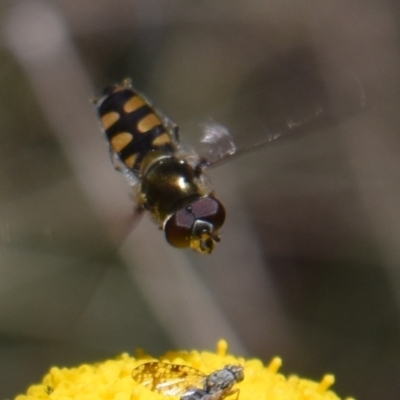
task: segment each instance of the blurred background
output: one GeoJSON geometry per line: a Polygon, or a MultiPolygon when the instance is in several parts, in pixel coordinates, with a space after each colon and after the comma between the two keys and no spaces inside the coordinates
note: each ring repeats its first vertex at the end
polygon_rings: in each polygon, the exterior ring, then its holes
{"type": "Polygon", "coordinates": [[[152,0],[90,0],[75,2],[64,0],[1,1],[0,38],[2,59],[0,70],[0,398],[10,399],[41,379],[51,366],[72,366],[92,362],[140,347],[157,356],[172,348],[214,349],[219,337],[229,339],[231,352],[268,361],[276,354],[284,358],[282,371],[317,380],[329,371],[336,375],[335,391],[341,396],[351,396],[361,399],[395,399],[400,397],[400,245],[400,186],[399,7],[395,1],[359,0],[320,1],[152,0]],[[128,230],[134,209],[124,177],[114,170],[90,98],[106,86],[127,77],[179,126],[183,141],[195,144],[201,134],[201,124],[215,120],[228,128],[242,147],[254,145],[272,132],[283,133],[293,127],[293,134],[209,171],[218,197],[225,205],[228,214],[220,245],[210,257],[168,247],[163,234],[146,215],[133,231],[128,230]]]}

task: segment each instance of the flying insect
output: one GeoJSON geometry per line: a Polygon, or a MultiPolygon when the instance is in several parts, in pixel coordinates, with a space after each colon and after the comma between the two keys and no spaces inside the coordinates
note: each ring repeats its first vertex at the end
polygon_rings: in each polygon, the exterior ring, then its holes
{"type": "MultiPolygon", "coordinates": [[[[109,145],[110,155],[115,169],[123,173],[133,187],[137,215],[147,210],[160,229],[164,230],[167,243],[178,248],[191,248],[203,254],[210,254],[220,240],[220,230],[225,220],[226,213],[223,204],[218,200],[205,171],[209,168],[219,164],[227,159],[271,142],[285,134],[315,125],[330,123],[335,114],[325,103],[309,99],[310,111],[306,117],[297,118],[292,116],[284,117],[283,126],[278,129],[269,129],[257,143],[239,148],[227,129],[217,124],[206,124],[201,142],[208,146],[207,153],[202,155],[180,143],[178,126],[153,107],[149,100],[133,88],[130,80],[126,79],[122,83],[111,86],[105,89],[102,95],[94,100],[103,130],[109,145]]],[[[363,93],[359,101],[347,114],[362,108],[363,93]]]]}
{"type": "Polygon", "coordinates": [[[219,230],[225,219],[225,208],[215,196],[208,178],[203,171],[208,165],[208,161],[199,157],[196,153],[185,150],[180,144],[177,126],[156,110],[146,98],[133,89],[130,80],[125,80],[122,84],[107,88],[99,99],[95,100],[102,127],[105,132],[110,148],[110,154],[116,169],[122,172],[135,188],[135,199],[139,211],[149,211],[153,219],[165,233],[168,243],[175,247],[181,248],[190,247],[202,253],[211,253],[220,239],[219,230]]]}

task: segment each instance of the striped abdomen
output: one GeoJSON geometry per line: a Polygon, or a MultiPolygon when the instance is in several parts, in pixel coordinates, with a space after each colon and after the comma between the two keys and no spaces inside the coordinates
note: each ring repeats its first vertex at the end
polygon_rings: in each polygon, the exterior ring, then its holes
{"type": "Polygon", "coordinates": [[[121,86],[116,86],[106,89],[104,95],[97,103],[98,111],[102,125],[108,139],[112,151],[116,153],[124,165],[135,173],[139,174],[141,163],[144,157],[150,152],[156,150],[162,150],[168,153],[172,153],[176,146],[177,139],[176,134],[170,126],[167,126],[163,120],[151,105],[126,82],[121,86]]]}

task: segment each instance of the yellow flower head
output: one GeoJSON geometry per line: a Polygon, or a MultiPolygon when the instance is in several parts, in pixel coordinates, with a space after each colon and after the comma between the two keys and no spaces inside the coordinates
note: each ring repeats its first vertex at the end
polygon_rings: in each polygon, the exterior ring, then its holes
{"type": "MultiPolygon", "coordinates": [[[[265,367],[260,360],[254,359],[247,360],[227,354],[227,342],[222,340],[218,343],[216,353],[192,351],[172,351],[167,353],[158,360],[139,350],[134,358],[125,353],[115,359],[91,365],[83,365],[71,369],[53,367],[40,384],[31,386],[26,395],[17,396],[16,400],[164,400],[168,399],[179,400],[179,397],[167,397],[154,390],[150,390],[140,383],[143,379],[133,379],[132,372],[144,362],[157,361],[191,367],[199,371],[199,374],[209,375],[217,370],[223,369],[225,365],[240,365],[244,367],[244,380],[232,387],[232,394],[223,391],[222,400],[227,393],[229,400],[340,400],[338,396],[328,389],[334,382],[334,375],[326,375],[319,383],[293,376],[287,378],[278,372],[282,363],[280,358],[276,357],[265,367]]],[[[185,374],[179,384],[183,385],[188,378],[185,374]]],[[[176,367],[177,371],[185,371],[184,367],[176,367]]],[[[152,364],[152,368],[158,364],[152,364]]],[[[203,388],[196,386],[199,390],[203,388]]]]}

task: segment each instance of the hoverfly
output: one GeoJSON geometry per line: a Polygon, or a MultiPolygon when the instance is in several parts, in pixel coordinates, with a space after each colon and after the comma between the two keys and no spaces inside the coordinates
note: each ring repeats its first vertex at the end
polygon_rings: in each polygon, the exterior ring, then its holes
{"type": "Polygon", "coordinates": [[[161,362],[147,362],[135,368],[132,373],[132,377],[136,382],[141,384],[150,390],[154,391],[166,396],[178,396],[183,400],[221,400],[228,396],[239,392],[239,389],[232,389],[235,384],[244,380],[244,368],[240,365],[230,364],[219,370],[215,371],[208,375],[194,368],[184,365],[172,364],[161,362]]]}
{"type": "MultiPolygon", "coordinates": [[[[310,112],[304,117],[284,116],[281,127],[269,129],[257,143],[239,148],[228,131],[219,124],[211,124],[206,126],[201,142],[209,146],[205,156],[187,149],[180,143],[177,125],[172,122],[152,106],[150,102],[133,88],[130,79],[125,79],[123,83],[106,88],[102,96],[94,100],[102,126],[109,144],[111,158],[115,168],[124,174],[128,180],[134,187],[137,212],[149,211],[153,219],[165,233],[167,243],[178,248],[191,248],[203,254],[210,254],[220,240],[220,231],[225,219],[225,208],[215,195],[205,171],[209,167],[214,166],[231,157],[273,141],[284,134],[325,124],[335,120],[336,111],[332,111],[325,100],[310,98],[310,112]]],[[[353,108],[358,110],[363,107],[364,95],[360,93],[360,99],[353,108]]],[[[355,111],[351,108],[337,114],[351,114],[355,111]]],[[[301,98],[302,103],[307,102],[301,98]]]]}
{"type": "Polygon", "coordinates": [[[136,186],[136,200],[139,210],[148,210],[157,224],[165,231],[167,241],[173,246],[181,248],[190,247],[202,253],[211,253],[220,238],[219,229],[225,221],[225,208],[215,197],[208,179],[203,171],[207,164],[207,160],[183,150],[180,145],[177,126],[163,116],[143,96],[133,89],[129,80],[125,80],[121,85],[116,85],[106,89],[101,98],[95,101],[103,128],[110,145],[110,153],[116,169],[124,173],[128,180],[136,186]]]}

